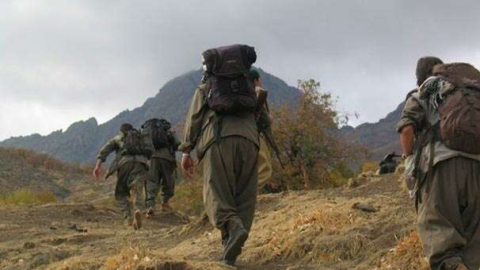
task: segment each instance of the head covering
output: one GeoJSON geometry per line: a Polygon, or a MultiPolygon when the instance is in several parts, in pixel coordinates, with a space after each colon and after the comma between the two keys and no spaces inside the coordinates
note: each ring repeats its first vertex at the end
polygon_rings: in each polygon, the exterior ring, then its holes
{"type": "Polygon", "coordinates": [[[443,64],[442,60],[436,57],[432,57],[431,56],[427,57],[423,57],[418,60],[417,65],[416,71],[417,83],[418,86],[422,85],[425,80],[429,77],[433,75],[433,70],[434,66],[441,64],[443,64]]]}
{"type": "Polygon", "coordinates": [[[131,130],[133,130],[133,126],[132,125],[128,123],[125,123],[121,125],[120,130],[123,133],[125,133],[131,130]]]}
{"type": "Polygon", "coordinates": [[[253,69],[249,71],[249,77],[252,81],[256,80],[260,78],[260,76],[259,72],[253,69]]]}

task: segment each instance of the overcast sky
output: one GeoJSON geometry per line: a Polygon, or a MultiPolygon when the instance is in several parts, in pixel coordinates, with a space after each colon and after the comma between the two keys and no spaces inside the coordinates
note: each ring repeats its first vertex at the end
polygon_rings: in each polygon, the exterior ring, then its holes
{"type": "Polygon", "coordinates": [[[391,111],[403,100],[406,93],[415,86],[414,70],[417,59],[425,55],[436,55],[447,61],[468,61],[480,67],[480,15],[480,1],[356,0],[235,0],[199,1],[119,0],[0,0],[0,139],[34,133],[47,134],[55,130],[67,128],[72,122],[95,117],[101,122],[105,122],[124,109],[138,107],[149,97],[153,96],[167,80],[201,66],[200,55],[207,48],[234,43],[245,43],[257,47],[258,59],[256,65],[294,85],[298,79],[314,78],[320,81],[323,89],[339,97],[339,109],[352,114],[356,112],[361,118],[350,121],[352,125],[377,121],[391,111]]]}

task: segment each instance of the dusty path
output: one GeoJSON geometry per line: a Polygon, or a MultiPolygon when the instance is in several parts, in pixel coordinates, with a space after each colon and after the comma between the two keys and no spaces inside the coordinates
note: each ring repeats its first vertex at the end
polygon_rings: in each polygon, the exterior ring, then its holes
{"type": "MultiPolygon", "coordinates": [[[[116,209],[92,204],[52,204],[40,206],[0,206],[0,269],[148,269],[227,269],[214,262],[221,256],[221,246],[219,242],[219,233],[201,218],[189,219],[179,214],[161,214],[150,220],[145,220],[143,228],[138,232],[125,227],[120,214],[116,209]]],[[[394,176],[374,179],[365,185],[354,189],[339,189],[323,191],[297,192],[260,196],[255,223],[249,240],[239,262],[241,269],[373,269],[380,264],[381,259],[392,250],[400,239],[412,230],[414,213],[404,193],[399,188],[394,176]],[[376,212],[365,212],[352,209],[354,203],[364,203],[375,208],[376,212]]]]}

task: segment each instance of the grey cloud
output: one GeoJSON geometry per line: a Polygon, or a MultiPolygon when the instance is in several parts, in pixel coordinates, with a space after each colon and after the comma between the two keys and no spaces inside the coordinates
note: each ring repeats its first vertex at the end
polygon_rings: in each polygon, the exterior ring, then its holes
{"type": "MultiPolygon", "coordinates": [[[[361,118],[352,122],[376,121],[394,108],[414,85],[414,66],[418,57],[425,55],[438,55],[448,61],[480,61],[477,51],[480,40],[475,34],[480,25],[480,20],[477,14],[480,2],[472,1],[359,0],[347,1],[286,0],[182,1],[73,1],[34,1],[19,0],[0,2],[0,94],[8,96],[10,104],[32,102],[50,109],[49,118],[57,112],[81,108],[81,114],[70,113],[61,121],[53,121],[51,127],[29,125],[13,134],[7,131],[0,131],[0,138],[65,127],[71,122],[90,116],[98,116],[102,122],[123,109],[139,106],[147,98],[154,95],[158,88],[170,78],[200,66],[200,54],[206,48],[237,42],[255,45],[259,54],[258,65],[293,84],[299,79],[312,77],[321,81],[323,88],[339,96],[341,109],[361,114],[361,118]]],[[[12,107],[0,109],[1,114],[9,113],[12,107]]]]}

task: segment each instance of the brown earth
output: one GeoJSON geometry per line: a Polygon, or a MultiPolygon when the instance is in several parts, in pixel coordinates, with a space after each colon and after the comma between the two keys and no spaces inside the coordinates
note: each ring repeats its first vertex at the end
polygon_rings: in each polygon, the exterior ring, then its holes
{"type": "MultiPolygon", "coordinates": [[[[396,175],[378,177],[370,175],[367,183],[355,188],[343,188],[319,191],[292,192],[263,195],[259,197],[255,223],[243,253],[238,262],[240,269],[419,269],[425,268],[425,261],[420,252],[420,244],[414,230],[415,213],[411,202],[401,188],[396,175]]],[[[102,200],[95,201],[87,196],[88,203],[81,203],[80,196],[69,202],[37,206],[0,206],[0,269],[181,269],[229,269],[215,262],[221,254],[220,234],[201,218],[188,217],[179,213],[162,213],[149,220],[145,220],[143,228],[137,232],[125,227],[121,215],[115,207],[102,200]]]]}

